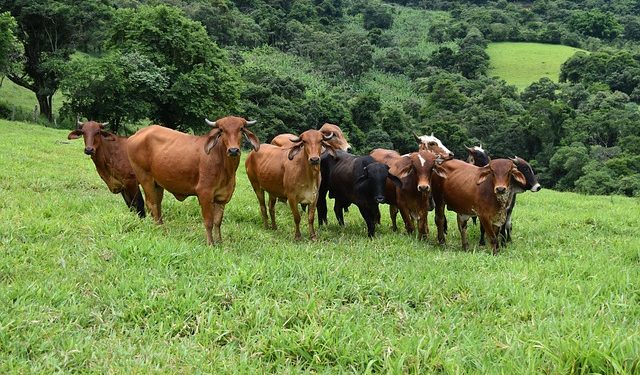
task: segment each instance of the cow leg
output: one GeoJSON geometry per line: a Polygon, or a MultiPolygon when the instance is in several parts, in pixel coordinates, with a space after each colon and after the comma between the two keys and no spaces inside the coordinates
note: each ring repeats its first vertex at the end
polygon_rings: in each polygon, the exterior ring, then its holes
{"type": "Polygon", "coordinates": [[[467,216],[458,214],[457,217],[458,226],[461,236],[463,250],[467,251],[469,246],[468,242],[467,233],[467,226],[469,217],[467,216]]]}
{"type": "Polygon", "coordinates": [[[380,210],[378,205],[374,211],[374,223],[379,225],[381,221],[381,215],[380,210]]]}
{"type": "Polygon", "coordinates": [[[327,217],[327,208],[326,195],[326,191],[322,192],[322,184],[320,189],[318,197],[316,206],[318,214],[318,219],[319,225],[328,224],[327,217]]]}
{"type": "Polygon", "coordinates": [[[310,238],[312,240],[316,240],[317,238],[314,227],[315,213],[316,205],[314,204],[309,204],[308,207],[308,222],[310,238]]]}
{"type": "Polygon", "coordinates": [[[499,243],[498,242],[499,226],[494,226],[488,218],[483,217],[479,217],[481,225],[484,226],[486,235],[492,248],[493,253],[495,256],[498,252],[499,243]]]}
{"type": "MultiPolygon", "coordinates": [[[[480,226],[480,236],[479,245],[484,246],[486,242],[485,241],[485,229],[481,221],[480,226]]],[[[475,217],[474,218],[475,220],[475,217]]]]}
{"type": "Polygon", "coordinates": [[[212,230],[214,221],[213,218],[214,215],[213,210],[213,206],[212,197],[206,196],[198,195],[198,199],[200,206],[206,233],[207,240],[207,244],[210,245],[213,243],[214,239],[212,235],[212,230]]]}
{"type": "Polygon", "coordinates": [[[397,227],[397,218],[398,208],[394,205],[389,205],[389,209],[390,217],[392,225],[392,231],[396,232],[398,228],[397,227]]]}
{"type": "Polygon", "coordinates": [[[443,202],[442,204],[436,204],[435,213],[435,218],[437,229],[438,235],[437,233],[437,238],[440,245],[444,245],[446,242],[445,233],[446,219],[444,211],[445,207],[443,202]]]}
{"type": "Polygon", "coordinates": [[[155,219],[158,224],[163,224],[161,209],[161,204],[163,197],[164,189],[160,186],[153,182],[150,188],[150,194],[147,195],[147,204],[152,215],[155,219]]]}
{"type": "MultiPolygon", "coordinates": [[[[278,199],[274,196],[270,194],[269,197],[269,212],[271,220],[271,229],[275,230],[277,229],[276,218],[275,207],[278,199]]],[[[265,226],[268,228],[266,225],[266,218],[265,221],[265,226]]]]}
{"type": "Polygon", "coordinates": [[[339,225],[344,226],[343,209],[342,202],[337,199],[335,201],[334,208],[334,212],[339,225]]]}
{"type": "Polygon", "coordinates": [[[405,225],[405,229],[410,236],[413,232],[414,232],[415,228],[413,221],[413,219],[408,208],[402,205],[399,205],[398,207],[403,220],[405,225]]]}
{"type": "Polygon", "coordinates": [[[373,238],[375,234],[375,213],[376,209],[375,208],[371,209],[364,207],[358,206],[360,212],[366,223],[367,227],[368,237],[373,238]]]}
{"type": "Polygon", "coordinates": [[[301,240],[300,224],[301,218],[300,214],[298,210],[298,203],[293,199],[289,199],[289,205],[294,219],[295,229],[295,240],[301,240]]]}
{"type": "Polygon", "coordinates": [[[428,210],[425,210],[419,214],[418,223],[418,238],[421,240],[426,240],[428,236],[428,227],[427,216],[428,210]]]}
{"type": "Polygon", "coordinates": [[[128,185],[121,193],[127,205],[131,210],[136,212],[140,218],[145,218],[144,200],[141,192],[138,187],[137,182],[133,185],[128,185]]]}
{"type": "MultiPolygon", "coordinates": [[[[213,242],[222,242],[221,233],[221,224],[223,219],[225,204],[213,203],[213,242]]],[[[211,237],[211,233],[208,233],[208,237],[211,237]]]]}

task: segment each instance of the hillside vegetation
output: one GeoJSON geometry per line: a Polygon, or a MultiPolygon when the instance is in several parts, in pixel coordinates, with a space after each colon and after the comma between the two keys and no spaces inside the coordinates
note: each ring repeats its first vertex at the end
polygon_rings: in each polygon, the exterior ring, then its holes
{"type": "MultiPolygon", "coordinates": [[[[66,141],[67,131],[0,120],[0,294],[0,373],[47,372],[145,373],[158,371],[177,373],[201,372],[224,373],[298,372],[485,373],[636,373],[640,367],[640,295],[636,281],[640,279],[639,200],[631,198],[576,195],[545,190],[520,195],[514,214],[514,243],[493,257],[486,248],[474,246],[472,252],[462,252],[457,230],[450,225],[447,247],[435,246],[433,219],[429,218],[431,233],[426,243],[391,231],[386,207],[382,207],[382,223],[377,238],[367,239],[364,223],[354,208],[346,216],[347,227],[339,228],[330,214],[330,226],[320,229],[318,242],[293,241],[293,223],[287,206],[277,205],[279,230],[262,229],[258,205],[241,163],[236,191],[225,212],[222,245],[207,248],[198,205],[193,197],[181,203],[166,193],[164,205],[165,225],[159,226],[128,211],[119,195],[110,194],[83,150],[82,141],[66,141]]],[[[472,244],[478,241],[478,227],[470,227],[472,244]]]]}
{"type": "Polygon", "coordinates": [[[544,77],[548,78],[557,83],[560,76],[561,65],[580,49],[566,46],[536,43],[512,42],[489,43],[486,50],[490,58],[490,68],[488,74],[504,79],[508,84],[515,85],[520,91],[544,77]]]}

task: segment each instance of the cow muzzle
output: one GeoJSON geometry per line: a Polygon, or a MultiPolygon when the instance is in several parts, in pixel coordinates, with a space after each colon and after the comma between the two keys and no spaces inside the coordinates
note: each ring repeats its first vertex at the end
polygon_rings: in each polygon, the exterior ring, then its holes
{"type": "Polygon", "coordinates": [[[309,158],[309,163],[312,165],[318,165],[320,162],[320,157],[316,156],[314,156],[309,158]]]}
{"type": "Polygon", "coordinates": [[[236,157],[240,155],[240,149],[238,148],[229,148],[227,151],[228,155],[234,157],[236,157]]]}
{"type": "Polygon", "coordinates": [[[94,155],[95,151],[96,150],[92,147],[87,147],[84,149],[84,153],[87,155],[94,155]]]}
{"type": "Polygon", "coordinates": [[[496,194],[505,194],[507,192],[507,188],[503,186],[498,186],[497,188],[496,186],[494,190],[496,194]]]}
{"type": "Polygon", "coordinates": [[[375,199],[377,203],[384,203],[385,201],[385,197],[383,196],[376,196],[375,199]]]}
{"type": "Polygon", "coordinates": [[[539,183],[535,183],[537,184],[535,185],[530,189],[532,192],[536,192],[540,190],[542,188],[540,184],[539,183]]]}
{"type": "Polygon", "coordinates": [[[430,191],[430,186],[428,185],[418,185],[417,189],[418,189],[419,192],[426,192],[430,191]]]}

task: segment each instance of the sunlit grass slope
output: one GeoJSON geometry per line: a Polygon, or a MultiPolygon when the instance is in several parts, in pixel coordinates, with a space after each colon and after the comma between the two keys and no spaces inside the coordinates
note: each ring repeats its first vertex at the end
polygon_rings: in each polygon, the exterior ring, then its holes
{"type": "Polygon", "coordinates": [[[486,51],[490,57],[490,76],[497,76],[505,80],[507,83],[516,85],[520,91],[525,88],[533,82],[538,80],[543,77],[547,77],[557,82],[559,78],[560,68],[563,63],[576,52],[581,50],[576,48],[560,45],[533,43],[507,42],[501,42],[499,43],[490,43],[486,51]]]}
{"type": "MultiPolygon", "coordinates": [[[[258,205],[241,163],[236,191],[225,212],[222,245],[207,248],[198,205],[193,197],[181,203],[165,193],[165,226],[156,226],[150,219],[140,220],[126,209],[120,197],[109,192],[82,151],[82,141],[66,141],[67,132],[0,120],[0,373],[90,372],[95,373],[295,373],[299,372],[410,373],[637,373],[640,369],[640,241],[636,232],[640,226],[640,201],[622,197],[593,197],[549,191],[521,194],[515,211],[514,243],[494,257],[482,246],[470,252],[461,251],[454,216],[449,214],[449,244],[443,248],[435,245],[433,219],[430,214],[430,237],[425,243],[390,230],[387,207],[382,206],[383,218],[377,238],[370,240],[355,207],[346,215],[347,227],[338,227],[331,212],[329,226],[321,228],[318,242],[293,241],[292,220],[286,205],[277,204],[279,230],[262,229],[258,205]]],[[[471,242],[478,243],[478,227],[470,227],[471,242]]]]}
{"type": "MultiPolygon", "coordinates": [[[[0,86],[0,102],[7,103],[11,106],[16,106],[16,109],[23,112],[32,113],[34,109],[38,104],[35,94],[27,89],[17,85],[7,78],[2,81],[2,86],[0,86]]],[[[54,112],[56,114],[63,104],[63,97],[59,92],[54,95],[52,103],[54,112]]]]}

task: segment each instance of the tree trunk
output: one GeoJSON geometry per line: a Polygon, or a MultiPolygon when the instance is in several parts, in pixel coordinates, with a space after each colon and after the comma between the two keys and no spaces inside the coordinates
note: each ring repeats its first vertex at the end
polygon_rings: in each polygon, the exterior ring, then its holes
{"type": "Polygon", "coordinates": [[[49,122],[53,122],[52,105],[52,96],[46,95],[42,95],[36,94],[40,109],[40,114],[46,116],[49,122]]]}

